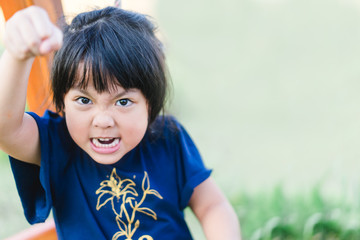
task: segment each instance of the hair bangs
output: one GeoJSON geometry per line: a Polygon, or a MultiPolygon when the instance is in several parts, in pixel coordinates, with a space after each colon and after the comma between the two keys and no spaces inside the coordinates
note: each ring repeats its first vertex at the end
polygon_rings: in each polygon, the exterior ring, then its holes
{"type": "Polygon", "coordinates": [[[73,81],[73,87],[81,89],[86,89],[90,83],[94,88],[98,92],[112,91],[119,83],[114,79],[115,77],[105,64],[104,61],[99,58],[94,59],[87,54],[81,61],[77,68],[75,69],[76,73],[75,78],[73,81]]]}
{"type": "Polygon", "coordinates": [[[128,33],[120,29],[114,31],[115,26],[110,23],[100,22],[96,25],[93,25],[86,29],[85,37],[86,41],[86,49],[83,53],[81,59],[75,59],[81,62],[76,70],[76,78],[73,85],[82,88],[86,88],[91,80],[96,91],[100,92],[109,91],[119,84],[123,89],[137,88],[143,91],[145,87],[144,82],[149,78],[142,73],[147,72],[152,68],[146,64],[152,62],[147,59],[147,55],[139,51],[145,43],[140,43],[142,41],[132,42],[128,39],[124,38],[128,33]],[[142,44],[142,46],[137,45],[142,44]]]}

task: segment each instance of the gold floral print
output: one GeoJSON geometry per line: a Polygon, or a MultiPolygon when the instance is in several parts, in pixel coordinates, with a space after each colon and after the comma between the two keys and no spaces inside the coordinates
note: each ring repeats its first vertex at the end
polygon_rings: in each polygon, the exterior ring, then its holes
{"type": "MultiPolygon", "coordinates": [[[[96,192],[98,196],[96,209],[99,210],[110,201],[111,205],[119,231],[113,235],[112,239],[116,240],[123,236],[124,236],[126,240],[132,240],[132,237],[136,231],[140,226],[140,221],[136,217],[137,212],[145,214],[151,217],[155,220],[157,220],[157,214],[151,209],[146,207],[142,207],[147,195],[154,195],[162,200],[162,196],[155,190],[150,188],[150,184],[147,172],[144,172],[144,177],[142,181],[142,189],[143,193],[139,203],[136,199],[139,195],[135,188],[136,184],[130,179],[122,179],[117,175],[115,167],[108,180],[105,180],[100,183],[100,188],[96,192]],[[118,203],[121,199],[120,207],[119,211],[116,210],[114,201],[115,197],[118,203]],[[125,206],[130,206],[131,210],[129,212],[127,207],[125,206]]],[[[137,240],[154,240],[150,235],[144,235],[137,240]]]]}

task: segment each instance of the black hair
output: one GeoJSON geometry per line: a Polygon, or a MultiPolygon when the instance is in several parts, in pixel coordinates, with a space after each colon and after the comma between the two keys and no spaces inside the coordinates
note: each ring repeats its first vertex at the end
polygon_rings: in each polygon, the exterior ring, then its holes
{"type": "Polygon", "coordinates": [[[101,9],[79,14],[73,20],[70,25],[64,25],[64,35],[63,46],[55,53],[51,72],[53,99],[57,111],[61,113],[64,109],[64,96],[74,85],[84,89],[91,80],[97,92],[109,91],[114,85],[119,85],[125,89],[135,88],[140,89],[147,101],[149,110],[149,123],[150,125],[164,108],[167,91],[167,71],[161,42],[155,36],[155,26],[145,15],[112,7],[101,9]]]}

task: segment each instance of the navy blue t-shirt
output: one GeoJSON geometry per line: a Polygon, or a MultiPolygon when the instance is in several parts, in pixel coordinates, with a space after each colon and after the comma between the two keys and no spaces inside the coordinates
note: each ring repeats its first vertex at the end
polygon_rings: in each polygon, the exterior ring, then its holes
{"type": "Polygon", "coordinates": [[[78,147],[69,135],[64,118],[48,110],[43,117],[30,113],[36,121],[39,129],[41,148],[41,167],[16,160],[10,157],[13,172],[26,217],[31,224],[45,221],[52,209],[59,239],[155,239],[183,240],[192,238],[184,219],[183,211],[192,195],[193,189],[209,177],[211,171],[205,168],[198,150],[185,130],[174,118],[168,117],[158,119],[146,133],[143,140],[132,150],[116,163],[111,165],[103,165],[92,160],[88,154],[78,147]]]}

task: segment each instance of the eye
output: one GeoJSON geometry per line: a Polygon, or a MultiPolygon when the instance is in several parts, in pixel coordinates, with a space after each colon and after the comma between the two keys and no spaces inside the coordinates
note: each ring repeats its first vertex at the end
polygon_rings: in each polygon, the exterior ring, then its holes
{"type": "Polygon", "coordinates": [[[132,101],[128,99],[121,99],[117,101],[116,104],[118,106],[130,106],[132,103],[132,101]]]}
{"type": "Polygon", "coordinates": [[[80,103],[78,104],[86,105],[91,103],[91,100],[85,97],[80,97],[76,99],[76,102],[80,103]]]}

